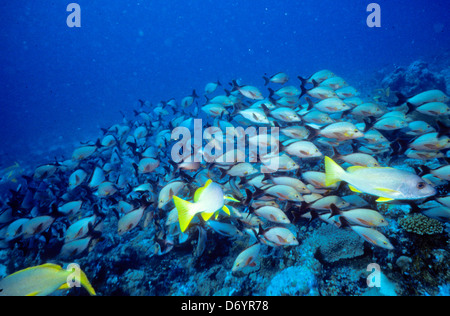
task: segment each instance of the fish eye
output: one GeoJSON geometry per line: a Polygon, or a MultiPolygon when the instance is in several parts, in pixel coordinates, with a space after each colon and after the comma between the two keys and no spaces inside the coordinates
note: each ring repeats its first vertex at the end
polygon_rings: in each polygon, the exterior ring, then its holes
{"type": "Polygon", "coordinates": [[[424,182],[420,182],[417,184],[417,188],[419,189],[423,189],[425,187],[425,183],[424,182]]]}

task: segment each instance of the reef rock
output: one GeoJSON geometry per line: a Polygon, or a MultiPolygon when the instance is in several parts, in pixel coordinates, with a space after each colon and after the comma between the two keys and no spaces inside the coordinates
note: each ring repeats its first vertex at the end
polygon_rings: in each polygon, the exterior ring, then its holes
{"type": "Polygon", "coordinates": [[[266,295],[271,296],[318,296],[319,294],[316,276],[313,271],[304,266],[293,266],[285,269],[278,273],[271,281],[266,291],[266,295]]]}
{"type": "Polygon", "coordinates": [[[429,69],[429,65],[425,61],[417,60],[410,64],[407,68],[399,67],[385,77],[382,81],[381,85],[385,88],[389,87],[391,91],[399,92],[406,96],[412,96],[424,91],[434,89],[438,89],[446,92],[446,82],[444,76],[438,73],[433,72],[429,69]]]}

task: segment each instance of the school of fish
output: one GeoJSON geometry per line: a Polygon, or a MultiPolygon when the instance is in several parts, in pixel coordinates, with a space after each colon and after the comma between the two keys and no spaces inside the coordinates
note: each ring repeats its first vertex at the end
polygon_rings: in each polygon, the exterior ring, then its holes
{"type": "MultiPolygon", "coordinates": [[[[412,209],[442,221],[450,221],[448,150],[450,146],[448,122],[449,98],[440,90],[430,90],[411,97],[398,94],[395,103],[378,102],[380,98],[364,99],[354,87],[330,70],[321,70],[306,78],[291,79],[288,74],[281,72],[270,76],[266,74],[262,86],[265,90],[232,79],[227,87],[218,81],[205,85],[203,97],[199,97],[196,90],[181,100],[170,99],[156,103],[139,99],[140,107],[134,111],[135,117],[103,129],[103,137],[75,148],[70,159],[52,162],[36,167],[32,175],[23,175],[17,187],[0,206],[0,247],[5,248],[19,247],[26,253],[43,248],[42,259],[69,261],[95,250],[96,243],[103,242],[102,234],[113,225],[121,239],[134,230],[154,229],[154,255],[161,256],[189,240],[197,237],[192,256],[202,257],[207,239],[216,233],[226,238],[247,240],[248,245],[236,258],[230,270],[234,273],[257,265],[264,247],[296,247],[301,239],[295,228],[315,219],[352,231],[372,245],[390,250],[394,246],[377,228],[390,225],[377,209],[378,203],[397,203],[410,205],[412,209]],[[416,164],[410,169],[392,167],[396,159],[409,159],[416,164]],[[185,136],[201,129],[200,142],[185,136]],[[426,165],[431,161],[436,165],[432,168],[426,165]]],[[[0,282],[0,294],[27,295],[46,295],[63,288],[67,272],[59,266],[44,262],[41,266],[30,267],[10,275],[0,282]]],[[[4,170],[5,177],[17,179],[16,165],[4,170]]],[[[84,274],[82,284],[92,296],[95,292],[84,274]]]]}

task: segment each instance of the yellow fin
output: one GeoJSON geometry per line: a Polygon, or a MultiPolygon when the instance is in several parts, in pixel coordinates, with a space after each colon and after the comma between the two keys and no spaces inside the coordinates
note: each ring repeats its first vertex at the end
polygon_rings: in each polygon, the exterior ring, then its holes
{"type": "Polygon", "coordinates": [[[37,296],[40,292],[41,291],[36,291],[31,293],[30,293],[25,296],[37,296]]]}
{"type": "Polygon", "coordinates": [[[351,185],[348,185],[349,189],[354,192],[358,193],[362,193],[362,192],[351,185]]]}
{"type": "Polygon", "coordinates": [[[375,201],[378,202],[385,202],[395,200],[391,198],[380,197],[375,201]]]}
{"type": "Polygon", "coordinates": [[[195,192],[193,200],[194,202],[198,202],[199,199],[201,194],[205,188],[206,187],[202,187],[198,188],[195,192]]]}
{"type": "Polygon", "coordinates": [[[359,169],[367,168],[368,167],[360,166],[351,166],[347,168],[347,172],[352,172],[359,169]]]}
{"type": "Polygon", "coordinates": [[[59,290],[66,290],[71,288],[69,286],[66,281],[65,283],[61,285],[58,289],[59,290]]]}
{"type": "Polygon", "coordinates": [[[225,195],[224,198],[226,200],[228,200],[236,202],[240,202],[240,201],[231,196],[227,195],[225,195]]]}
{"type": "Polygon", "coordinates": [[[385,188],[375,188],[376,190],[387,193],[398,193],[399,191],[394,190],[385,188]]]}
{"type": "Polygon", "coordinates": [[[341,176],[345,174],[345,170],[330,158],[327,156],[325,156],[325,176],[326,176],[325,180],[325,184],[326,186],[330,186],[340,181],[341,181],[341,176]]]}
{"type": "Polygon", "coordinates": [[[38,269],[43,268],[51,268],[57,270],[62,270],[62,267],[58,265],[51,263],[46,263],[41,265],[29,267],[22,270],[17,271],[11,274],[10,276],[16,275],[26,271],[38,269]]]}
{"type": "Polygon", "coordinates": [[[173,200],[178,213],[179,222],[181,231],[184,232],[195,215],[197,213],[195,209],[195,204],[184,200],[176,196],[173,196],[173,200]]]}
{"type": "Polygon", "coordinates": [[[94,289],[90,283],[85,273],[81,270],[80,271],[80,282],[81,284],[87,291],[91,296],[95,296],[96,294],[94,289]]]}
{"type": "Polygon", "coordinates": [[[202,212],[201,215],[204,221],[208,221],[212,216],[214,213],[215,212],[210,213],[206,212],[202,212]]]}
{"type": "Polygon", "coordinates": [[[227,206],[224,205],[222,209],[224,212],[230,216],[231,216],[230,211],[227,206]]]}
{"type": "Polygon", "coordinates": [[[213,181],[210,179],[208,179],[204,186],[197,189],[194,195],[193,201],[196,202],[199,200],[200,196],[204,189],[210,185],[213,181]]]}

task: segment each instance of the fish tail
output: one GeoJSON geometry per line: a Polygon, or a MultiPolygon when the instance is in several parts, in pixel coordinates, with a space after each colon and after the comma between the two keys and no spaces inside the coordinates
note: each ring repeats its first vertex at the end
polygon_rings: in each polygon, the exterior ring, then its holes
{"type": "Polygon", "coordinates": [[[86,289],[91,296],[95,296],[96,294],[95,290],[94,289],[88,279],[85,273],[81,270],[80,271],[80,282],[82,286],[86,289]]]}
{"type": "Polygon", "coordinates": [[[209,220],[212,216],[215,213],[211,212],[213,213],[209,212],[208,213],[206,212],[202,212],[201,215],[203,219],[205,222],[209,220]]]}
{"type": "Polygon", "coordinates": [[[342,180],[342,176],[345,174],[345,170],[330,158],[327,156],[325,156],[325,173],[326,177],[325,181],[325,185],[328,186],[332,185],[342,180]]]}
{"type": "Polygon", "coordinates": [[[196,207],[195,209],[195,204],[184,200],[176,196],[173,196],[173,200],[176,208],[178,212],[179,223],[181,231],[184,232],[187,228],[189,224],[197,212],[196,207]]]}

